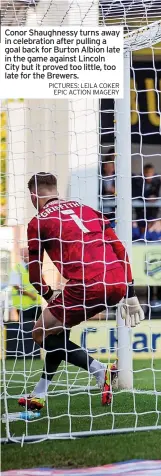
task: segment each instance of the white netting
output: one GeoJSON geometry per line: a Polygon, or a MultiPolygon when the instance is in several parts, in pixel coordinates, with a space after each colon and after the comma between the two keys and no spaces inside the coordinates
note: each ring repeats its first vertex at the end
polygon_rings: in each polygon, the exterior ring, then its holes
{"type": "Polygon", "coordinates": [[[99,17],[100,24],[110,25],[115,23],[124,26],[125,38],[125,48],[132,51],[154,45],[161,39],[161,0],[136,0],[114,0],[110,2],[103,0],[99,5],[97,0],[93,0],[89,3],[82,0],[78,3],[77,1],[69,0],[65,2],[61,0],[58,7],[57,1],[53,0],[44,1],[36,0],[2,0],[2,25],[24,25],[28,14],[31,13],[31,24],[46,25],[46,18],[48,23],[53,21],[55,25],[66,25],[70,19],[71,14],[75,20],[75,24],[83,25],[84,21],[87,25],[89,17],[91,24],[95,21],[95,7],[99,9],[100,19],[99,17]],[[66,11],[64,5],[64,4],[66,4],[66,11]]]}
{"type": "MultiPolygon", "coordinates": [[[[159,320],[150,317],[159,316],[159,305],[160,248],[156,237],[161,237],[160,226],[160,191],[157,192],[155,204],[153,191],[150,204],[144,193],[146,181],[143,167],[150,162],[156,169],[152,172],[160,181],[160,103],[159,99],[161,86],[160,70],[158,53],[160,46],[155,44],[160,38],[160,26],[159,19],[161,2],[151,1],[134,2],[130,1],[102,2],[100,6],[100,24],[120,23],[125,26],[125,47],[135,51],[143,47],[149,48],[145,61],[144,53],[140,56],[134,55],[131,59],[131,110],[132,132],[132,171],[140,182],[134,194],[133,227],[135,234],[134,263],[134,272],[143,304],[148,318],[138,332],[134,332],[133,340],[134,356],[133,376],[134,380],[134,389],[129,391],[119,390],[114,392],[112,406],[106,409],[100,406],[100,391],[96,386],[95,380],[90,381],[88,373],[65,364],[59,368],[49,388],[47,403],[40,420],[26,425],[21,422],[7,424],[3,436],[16,441],[21,440],[22,436],[33,440],[84,434],[129,431],[129,429],[153,428],[160,427],[161,399],[160,373],[159,348],[160,337],[159,320]],[[155,210],[158,204],[157,216],[147,215],[147,209],[155,210]],[[144,224],[142,230],[138,226],[142,220],[144,224]],[[156,288],[152,299],[152,287],[156,288]],[[149,233],[155,233],[149,239],[149,233]],[[138,210],[142,210],[140,217],[138,210]]],[[[110,188],[103,169],[110,147],[114,145],[114,102],[102,101],[101,108],[95,100],[59,101],[21,100],[13,101],[4,101],[2,108],[2,200],[3,210],[2,223],[8,225],[1,239],[1,248],[3,252],[4,282],[8,284],[6,277],[10,267],[14,267],[20,249],[26,241],[26,226],[33,213],[27,194],[27,182],[32,174],[42,169],[57,174],[61,196],[77,196],[95,208],[99,206],[110,218],[114,219],[116,200],[113,193],[102,190],[105,185],[110,188]],[[98,168],[98,150],[100,150],[101,160],[98,168]],[[100,184],[98,193],[98,180],[100,184]]],[[[30,393],[41,376],[43,361],[36,357],[29,328],[21,334],[19,322],[6,323],[11,308],[10,295],[11,289],[7,288],[2,294],[2,307],[5,317],[5,329],[2,335],[3,380],[2,398],[5,412],[18,411],[17,398],[21,395],[30,393]]],[[[2,25],[24,25],[26,21],[31,25],[46,25],[53,24],[65,25],[69,22],[90,26],[95,16],[93,9],[94,2],[84,4],[80,2],[37,2],[22,2],[16,1],[2,2],[2,25]]],[[[92,321],[87,337],[84,329],[76,338],[79,344],[86,342],[89,350],[98,350],[91,355],[107,361],[114,360],[117,334],[114,320],[107,322],[107,334],[105,321],[92,321]]],[[[53,270],[52,264],[46,261],[44,273],[51,284],[58,285],[59,278],[53,270]]],[[[114,170],[106,175],[115,183],[114,170]]],[[[109,318],[115,318],[115,310],[111,309],[109,318]]],[[[112,155],[111,163],[115,160],[112,155]]]]}

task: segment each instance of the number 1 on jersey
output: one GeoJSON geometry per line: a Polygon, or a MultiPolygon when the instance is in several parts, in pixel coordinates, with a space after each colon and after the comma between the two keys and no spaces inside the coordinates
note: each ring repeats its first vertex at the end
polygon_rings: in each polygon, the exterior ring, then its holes
{"type": "Polygon", "coordinates": [[[80,229],[85,233],[89,233],[90,229],[89,231],[83,224],[80,218],[76,215],[72,209],[68,209],[70,210],[65,210],[60,212],[65,215],[70,215],[71,217],[80,229]]]}

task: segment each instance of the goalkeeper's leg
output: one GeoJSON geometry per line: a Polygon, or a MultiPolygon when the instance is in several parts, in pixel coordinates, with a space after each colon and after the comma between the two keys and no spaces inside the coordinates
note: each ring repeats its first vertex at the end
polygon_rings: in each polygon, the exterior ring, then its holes
{"type": "MultiPolygon", "coordinates": [[[[112,384],[117,376],[117,367],[116,363],[108,365],[104,364],[93,358],[88,354],[86,350],[72,342],[69,338],[70,332],[66,330],[57,335],[49,335],[45,340],[45,346],[46,350],[51,351],[53,350],[53,346],[57,346],[64,349],[64,354],[62,360],[81,368],[87,371],[95,377],[97,385],[99,386],[102,391],[102,404],[105,405],[105,404],[110,405],[112,398],[112,384]]],[[[53,351],[51,355],[53,355],[53,351]]]]}
{"type": "Polygon", "coordinates": [[[89,356],[86,351],[69,340],[69,335],[70,331],[62,332],[57,335],[50,335],[45,338],[45,348],[47,352],[44,368],[42,375],[30,397],[21,397],[19,400],[19,404],[33,410],[43,408],[45,404],[45,397],[53,376],[62,360],[82,368],[90,373],[90,374],[95,376],[98,386],[103,390],[102,399],[102,404],[109,404],[112,398],[111,391],[111,375],[113,375],[109,369],[107,369],[105,364],[103,364],[89,356]]]}
{"type": "Polygon", "coordinates": [[[59,349],[53,353],[51,352],[47,352],[45,357],[45,361],[43,370],[42,375],[31,394],[28,396],[23,396],[18,399],[18,402],[20,406],[27,407],[27,409],[34,410],[41,410],[45,405],[45,398],[47,394],[48,388],[60,364],[63,359],[63,350],[59,349]]]}
{"type": "Polygon", "coordinates": [[[52,357],[54,360],[54,354],[58,349],[62,348],[62,360],[66,361],[66,362],[81,368],[87,371],[95,376],[97,382],[100,386],[104,384],[105,371],[106,367],[105,365],[94,359],[88,354],[86,350],[69,340],[70,331],[64,330],[60,334],[56,335],[51,334],[45,338],[45,348],[49,354],[50,352],[52,357]]]}

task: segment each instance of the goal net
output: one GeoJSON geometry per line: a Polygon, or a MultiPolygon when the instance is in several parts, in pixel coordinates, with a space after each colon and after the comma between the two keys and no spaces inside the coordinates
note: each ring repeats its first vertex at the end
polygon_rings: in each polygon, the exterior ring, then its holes
{"type": "MultiPolygon", "coordinates": [[[[20,442],[73,437],[155,429],[161,429],[161,334],[160,327],[161,305],[161,253],[160,248],[161,230],[160,117],[161,111],[160,102],[161,80],[160,68],[161,46],[160,1],[124,0],[98,3],[94,1],[48,1],[2,0],[2,26],[57,26],[80,25],[86,27],[120,25],[124,27],[125,50],[124,99],[115,101],[110,99],[44,100],[7,99],[2,103],[1,118],[1,225],[0,241],[2,261],[1,321],[2,401],[2,413],[6,415],[2,431],[2,441],[20,442]],[[26,226],[34,213],[27,190],[27,182],[32,175],[42,170],[57,175],[60,196],[80,200],[105,214],[116,228],[118,235],[126,246],[133,264],[133,271],[137,293],[146,313],[145,321],[132,331],[125,329],[115,308],[111,308],[94,319],[72,329],[71,339],[86,348],[92,357],[106,363],[112,363],[118,355],[119,376],[118,383],[113,390],[112,404],[108,407],[101,407],[101,393],[94,379],[81,369],[62,363],[49,386],[45,406],[38,420],[10,422],[10,414],[19,411],[17,400],[22,395],[30,395],[41,376],[45,354],[34,346],[31,336],[32,316],[23,331],[17,314],[12,304],[12,281],[10,277],[20,259],[21,249],[26,247],[26,226]]],[[[46,255],[43,272],[48,283],[55,288],[63,287],[64,281],[46,255]]]]}

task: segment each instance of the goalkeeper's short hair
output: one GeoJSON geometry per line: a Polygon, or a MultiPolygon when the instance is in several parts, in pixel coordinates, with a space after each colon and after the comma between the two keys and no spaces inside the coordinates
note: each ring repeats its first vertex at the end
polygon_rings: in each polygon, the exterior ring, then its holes
{"type": "Polygon", "coordinates": [[[28,187],[30,191],[33,189],[37,189],[41,187],[45,187],[49,189],[52,189],[57,187],[57,179],[53,174],[44,172],[41,172],[34,174],[30,179],[28,183],[28,187]]]}

